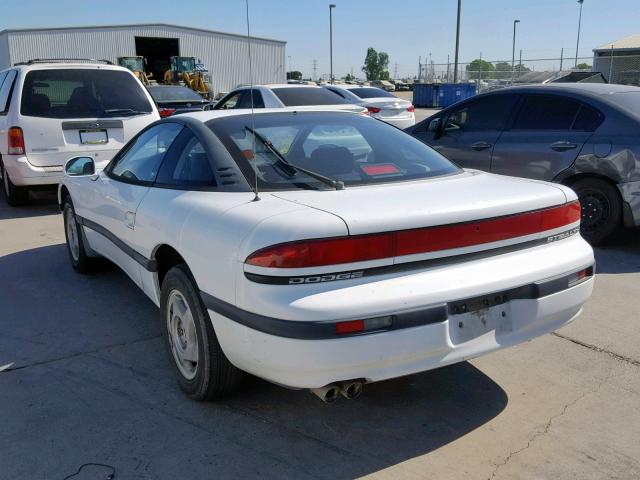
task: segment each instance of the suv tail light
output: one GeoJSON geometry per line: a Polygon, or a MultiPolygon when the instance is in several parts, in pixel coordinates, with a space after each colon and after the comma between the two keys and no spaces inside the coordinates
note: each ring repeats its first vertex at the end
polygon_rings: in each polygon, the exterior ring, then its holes
{"type": "Polygon", "coordinates": [[[414,105],[410,105],[407,109],[408,112],[414,112],[415,110],[415,109],[414,105]]]}
{"type": "Polygon", "coordinates": [[[273,268],[305,268],[359,262],[459,248],[501,241],[551,230],[579,222],[581,211],[579,201],[559,206],[501,217],[448,225],[345,237],[338,237],[297,241],[280,244],[264,248],[249,255],[245,263],[255,266],[273,268]]]}
{"type": "Polygon", "coordinates": [[[17,155],[25,155],[25,145],[23,133],[22,129],[19,127],[11,127],[8,131],[8,154],[17,155]]]}
{"type": "Polygon", "coordinates": [[[158,112],[161,118],[165,118],[170,116],[173,115],[176,111],[176,109],[170,108],[160,108],[159,107],[158,112]]]}
{"type": "Polygon", "coordinates": [[[369,113],[378,113],[382,110],[380,108],[371,106],[367,106],[366,108],[369,113]]]}

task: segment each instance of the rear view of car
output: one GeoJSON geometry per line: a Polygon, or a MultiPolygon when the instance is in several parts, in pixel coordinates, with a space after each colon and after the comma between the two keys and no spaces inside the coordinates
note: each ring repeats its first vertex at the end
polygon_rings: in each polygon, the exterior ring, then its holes
{"type": "Polygon", "coordinates": [[[199,94],[188,87],[176,85],[154,85],[146,87],[156,103],[160,117],[164,118],[176,114],[199,111],[212,106],[211,102],[205,99],[199,94]]]}
{"type": "Polygon", "coordinates": [[[358,105],[364,106],[367,110],[370,116],[386,122],[402,129],[409,128],[415,124],[415,109],[412,103],[406,100],[401,99],[390,93],[380,88],[363,86],[351,85],[325,85],[325,88],[335,93],[346,100],[358,105]]]}
{"type": "Polygon", "coordinates": [[[12,205],[19,205],[28,201],[28,189],[57,184],[62,175],[63,165],[69,158],[79,155],[92,156],[99,168],[104,166],[125,143],[147,125],[160,118],[152,98],[129,70],[106,63],[44,62],[34,61],[22,64],[0,73],[0,88],[5,115],[0,116],[0,131],[6,134],[0,136],[1,171],[6,200],[12,205]]]}

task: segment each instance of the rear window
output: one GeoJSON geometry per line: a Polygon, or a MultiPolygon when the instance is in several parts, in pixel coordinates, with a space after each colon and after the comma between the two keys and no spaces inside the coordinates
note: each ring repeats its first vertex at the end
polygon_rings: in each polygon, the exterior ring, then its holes
{"type": "Polygon", "coordinates": [[[362,99],[373,98],[387,97],[396,98],[394,95],[382,89],[373,87],[367,88],[357,88],[349,89],[349,91],[353,93],[362,99]]]}
{"type": "Polygon", "coordinates": [[[210,121],[208,125],[223,143],[245,175],[249,183],[254,184],[257,175],[259,188],[270,190],[305,189],[326,189],[332,187],[303,172],[292,170],[256,136],[248,129],[254,130],[269,143],[291,164],[344,183],[348,186],[395,182],[428,178],[456,173],[461,171],[445,158],[418,140],[387,124],[359,115],[332,113],[288,113],[281,113],[225,117],[210,121]]]}
{"type": "Polygon", "coordinates": [[[202,102],[203,98],[197,93],[187,87],[173,86],[168,86],[164,87],[151,87],[148,89],[150,94],[157,102],[178,101],[189,101],[202,102]]]}
{"type": "Polygon", "coordinates": [[[286,106],[302,106],[325,105],[346,104],[350,103],[334,93],[326,89],[318,87],[284,87],[282,88],[276,88],[272,89],[275,94],[282,102],[286,106]]]}
{"type": "Polygon", "coordinates": [[[152,112],[152,107],[140,85],[129,72],[103,69],[47,69],[31,71],[27,73],[24,83],[21,102],[21,114],[27,116],[64,119],[71,118],[99,118],[134,115],[152,112]]]}

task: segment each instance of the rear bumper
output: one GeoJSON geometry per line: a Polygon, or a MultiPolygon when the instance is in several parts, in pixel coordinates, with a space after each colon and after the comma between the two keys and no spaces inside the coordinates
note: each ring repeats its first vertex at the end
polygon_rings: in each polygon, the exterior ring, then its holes
{"type": "Polygon", "coordinates": [[[449,315],[445,321],[413,328],[328,340],[302,340],[270,335],[244,326],[213,311],[208,310],[223,349],[232,363],[241,369],[276,383],[295,388],[316,388],[338,381],[352,379],[363,379],[370,383],[420,372],[467,360],[497,350],[515,345],[555,330],[572,321],[580,314],[583,304],[591,295],[594,282],[592,278],[574,287],[539,299],[517,300],[509,302],[508,309],[504,306],[491,307],[482,315],[476,314],[449,315]],[[478,329],[484,317],[490,323],[492,318],[502,318],[504,323],[465,341],[460,332],[465,328],[478,329]],[[510,312],[509,316],[501,317],[503,309],[510,312]]]}
{"type": "MultiPolygon", "coordinates": [[[[44,167],[36,166],[30,163],[27,156],[4,155],[3,160],[6,169],[13,184],[17,186],[27,186],[54,185],[59,183],[63,176],[63,165],[46,166],[44,167]]],[[[104,161],[96,164],[97,171],[100,171],[109,161],[104,161]]]]}
{"type": "Polygon", "coordinates": [[[415,116],[412,115],[411,117],[404,117],[397,119],[392,118],[394,117],[376,117],[381,120],[394,126],[400,129],[405,129],[410,127],[415,124],[415,116]]]}
{"type": "Polygon", "coordinates": [[[626,227],[640,227],[640,181],[635,182],[630,182],[619,184],[617,186],[624,202],[623,215],[624,223],[626,227]]]}
{"type": "Polygon", "coordinates": [[[221,308],[203,295],[222,348],[231,362],[239,368],[276,383],[297,388],[315,388],[337,381],[359,378],[372,382],[432,369],[520,343],[558,328],[574,319],[592,292],[593,277],[575,286],[566,281],[566,276],[594,264],[593,250],[578,234],[567,239],[531,248],[448,265],[436,265],[422,269],[372,277],[308,285],[264,285],[245,280],[237,292],[238,307],[254,311],[246,321],[238,317],[232,309],[221,308]],[[400,318],[401,326],[382,331],[345,337],[335,334],[335,322],[391,316],[400,318]],[[317,336],[308,333],[311,326],[317,329],[328,323],[330,327],[317,336]],[[293,334],[282,329],[283,321],[286,327],[294,326],[301,333],[293,334]],[[548,288],[563,277],[566,283],[560,288],[548,288]],[[491,301],[496,294],[506,295],[506,301],[491,301]],[[461,301],[468,305],[475,303],[476,308],[461,308],[461,301]],[[531,294],[531,285],[540,287],[531,294]]]}

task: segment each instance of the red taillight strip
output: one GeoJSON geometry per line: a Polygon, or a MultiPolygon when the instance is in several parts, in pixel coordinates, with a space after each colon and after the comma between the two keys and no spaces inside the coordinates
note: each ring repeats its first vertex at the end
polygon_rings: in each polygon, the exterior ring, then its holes
{"type": "Polygon", "coordinates": [[[358,236],[298,241],[272,246],[256,251],[245,260],[247,264],[261,267],[280,268],[303,268],[350,263],[459,248],[512,239],[558,228],[578,222],[580,218],[580,203],[576,201],[560,206],[496,218],[456,224],[358,236]]]}

